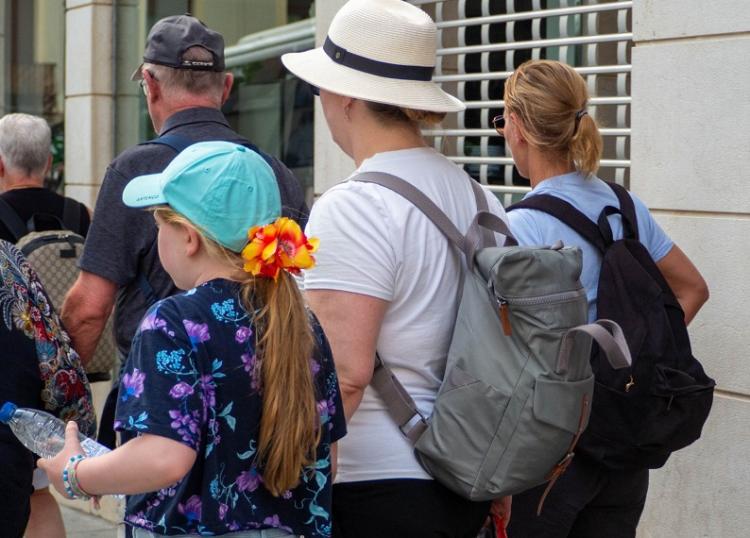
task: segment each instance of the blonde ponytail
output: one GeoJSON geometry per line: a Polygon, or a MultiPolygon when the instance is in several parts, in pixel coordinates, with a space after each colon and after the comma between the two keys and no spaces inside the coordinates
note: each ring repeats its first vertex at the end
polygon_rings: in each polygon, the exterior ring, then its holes
{"type": "Polygon", "coordinates": [[[578,124],[574,134],[569,143],[569,153],[570,159],[575,163],[577,170],[588,176],[597,173],[602,152],[602,139],[597,126],[593,118],[586,112],[577,120],[578,124]]]}
{"type": "Polygon", "coordinates": [[[555,153],[573,163],[577,170],[588,176],[597,172],[602,152],[602,139],[595,120],[585,111],[589,97],[585,81],[571,66],[560,62],[548,60],[530,60],[518,67],[506,81],[504,93],[505,116],[515,113],[522,121],[526,140],[534,146],[555,153]]]}
{"type": "Polygon", "coordinates": [[[262,410],[258,451],[265,486],[275,497],[296,486],[299,482],[303,469],[314,461],[316,448],[320,439],[319,420],[311,362],[314,345],[314,339],[302,297],[292,276],[283,270],[276,281],[266,278],[253,278],[242,286],[241,298],[250,313],[255,298],[262,306],[255,316],[256,333],[260,335],[256,352],[261,364],[262,410]]]}
{"type": "Polygon", "coordinates": [[[293,277],[283,269],[277,279],[253,276],[243,270],[244,261],[238,253],[230,251],[210,239],[186,218],[167,207],[158,207],[153,211],[166,222],[191,227],[198,232],[209,255],[226,263],[236,269],[236,279],[241,283],[240,298],[244,308],[252,318],[256,336],[256,367],[260,368],[260,387],[262,399],[262,408],[257,455],[265,486],[275,497],[298,485],[304,468],[314,461],[320,438],[319,417],[312,364],[315,341],[304,301],[293,277]]]}

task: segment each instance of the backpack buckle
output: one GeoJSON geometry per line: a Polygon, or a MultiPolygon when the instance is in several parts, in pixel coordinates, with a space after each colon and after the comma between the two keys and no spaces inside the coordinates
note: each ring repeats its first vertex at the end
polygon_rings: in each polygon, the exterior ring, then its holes
{"type": "Polygon", "coordinates": [[[414,415],[407,420],[407,422],[398,426],[403,435],[415,443],[427,428],[428,424],[427,419],[418,410],[414,415]]]}

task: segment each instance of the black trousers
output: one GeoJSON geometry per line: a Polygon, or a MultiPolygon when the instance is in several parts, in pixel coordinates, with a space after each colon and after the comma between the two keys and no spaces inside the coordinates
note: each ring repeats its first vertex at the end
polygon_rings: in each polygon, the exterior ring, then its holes
{"type": "Polygon", "coordinates": [[[333,485],[333,538],[398,538],[402,537],[417,538],[475,538],[489,513],[489,502],[472,502],[464,499],[433,480],[396,479],[343,483],[333,485]]]}
{"type": "Polygon", "coordinates": [[[568,469],[558,480],[546,498],[541,515],[536,515],[537,505],[546,485],[529,490],[513,497],[511,520],[507,530],[509,538],[635,538],[637,526],[644,507],[648,488],[648,469],[621,471],[610,470],[577,455],[568,469]]]}

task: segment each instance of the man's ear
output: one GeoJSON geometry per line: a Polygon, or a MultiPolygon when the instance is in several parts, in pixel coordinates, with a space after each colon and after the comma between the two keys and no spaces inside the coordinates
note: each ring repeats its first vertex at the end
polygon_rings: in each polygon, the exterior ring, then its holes
{"type": "Polygon", "coordinates": [[[161,89],[152,73],[148,69],[144,69],[142,73],[143,79],[146,86],[146,97],[148,101],[153,102],[158,101],[161,97],[161,89]]]}
{"type": "Polygon", "coordinates": [[[52,155],[51,154],[48,158],[47,163],[45,170],[45,176],[50,173],[52,167],[53,159],[52,155]]]}
{"type": "Polygon", "coordinates": [[[5,175],[5,166],[4,161],[2,157],[0,157],[0,178],[4,177],[5,175]]]}
{"type": "Polygon", "coordinates": [[[228,99],[230,95],[233,84],[234,78],[233,73],[227,72],[224,79],[224,86],[222,94],[222,99],[221,104],[224,105],[228,99]]]}

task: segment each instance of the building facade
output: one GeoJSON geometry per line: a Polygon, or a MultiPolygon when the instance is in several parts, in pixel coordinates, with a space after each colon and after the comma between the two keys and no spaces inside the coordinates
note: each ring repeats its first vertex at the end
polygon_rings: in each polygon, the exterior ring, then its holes
{"type": "MultiPolygon", "coordinates": [[[[517,65],[529,58],[555,58],[573,65],[586,79],[592,96],[590,112],[601,125],[606,145],[601,176],[627,185],[647,203],[665,229],[702,271],[711,288],[711,299],[690,327],[695,354],[718,383],[713,410],[700,441],[673,456],[663,469],[653,472],[648,501],[639,531],[639,538],[737,538],[749,535],[750,516],[750,370],[743,363],[750,297],[750,245],[750,189],[743,182],[750,163],[750,69],[750,7],[747,0],[614,0],[410,0],[431,14],[440,28],[439,61],[434,78],[469,105],[466,112],[449,116],[441,127],[424,132],[430,142],[509,203],[528,190],[528,184],[518,176],[489,120],[502,111],[502,82],[517,65]]],[[[311,199],[350,174],[355,166],[332,142],[320,109],[304,86],[284,72],[278,57],[284,52],[307,49],[324,40],[329,22],[345,0],[118,0],[0,0],[0,113],[23,111],[45,116],[55,131],[55,170],[50,183],[64,181],[65,192],[93,206],[105,168],[116,152],[153,136],[138,85],[128,79],[139,62],[148,27],[162,16],[190,11],[226,36],[228,64],[238,81],[225,111],[233,125],[257,144],[280,157],[304,180],[311,199]]]]}

